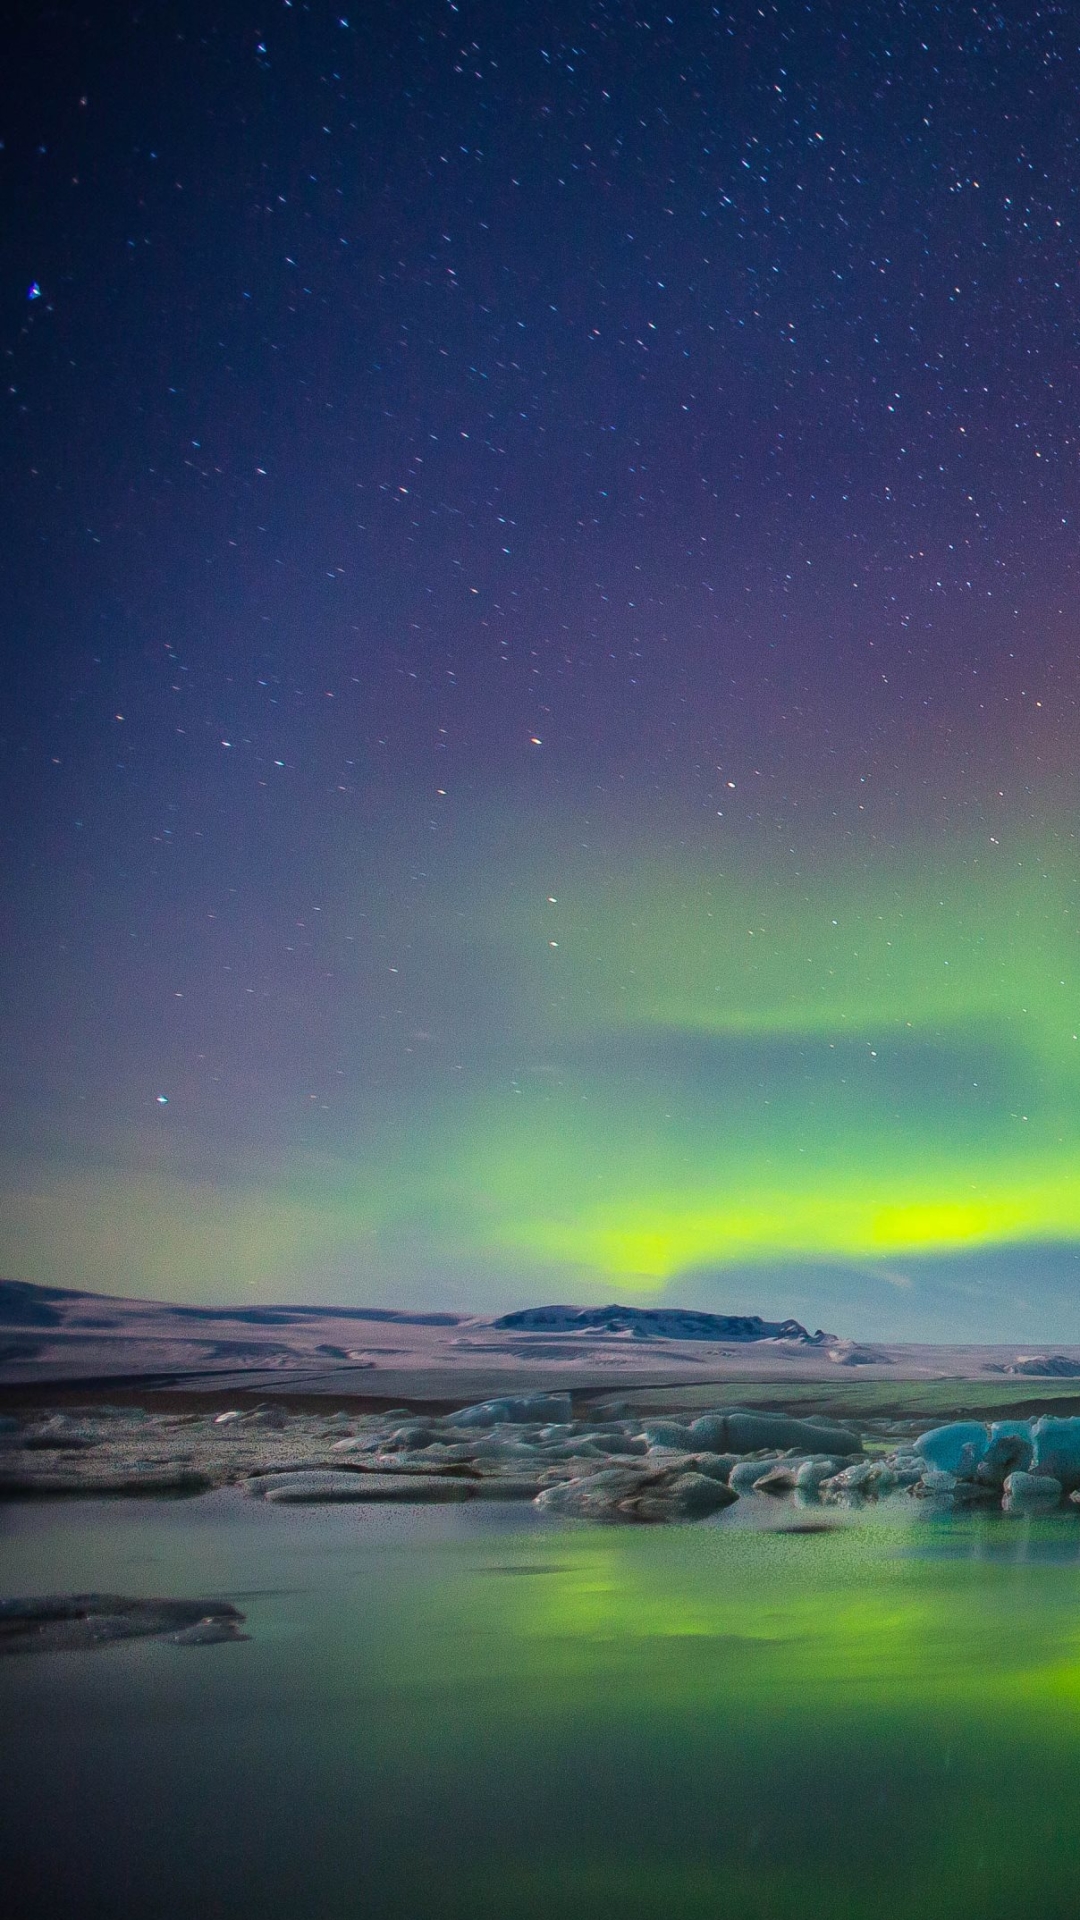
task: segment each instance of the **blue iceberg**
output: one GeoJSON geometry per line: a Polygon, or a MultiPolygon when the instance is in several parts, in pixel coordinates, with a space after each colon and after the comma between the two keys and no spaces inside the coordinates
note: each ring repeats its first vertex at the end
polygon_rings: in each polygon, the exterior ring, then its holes
{"type": "Polygon", "coordinates": [[[1080,1418],[1059,1418],[1045,1414],[1031,1426],[1031,1436],[1034,1448],[1032,1471],[1039,1475],[1049,1475],[1059,1480],[1068,1492],[1080,1487],[1080,1418]]]}
{"type": "Polygon", "coordinates": [[[988,1449],[989,1437],[985,1424],[974,1422],[954,1422],[922,1433],[914,1443],[914,1449],[933,1469],[950,1473],[963,1477],[972,1477],[988,1449]]]}

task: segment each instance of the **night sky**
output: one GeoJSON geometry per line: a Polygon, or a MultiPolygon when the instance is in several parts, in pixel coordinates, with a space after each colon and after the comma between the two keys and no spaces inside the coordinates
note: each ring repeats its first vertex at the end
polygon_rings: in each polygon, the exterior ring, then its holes
{"type": "Polygon", "coordinates": [[[182,1299],[500,1306],[620,1298],[785,1313],[856,1335],[1080,1340],[1080,765],[1080,18],[1070,5],[994,4],[511,4],[511,0],[109,5],[29,7],[7,40],[0,119],[3,896],[0,1271],[28,1280],[182,1299]]]}

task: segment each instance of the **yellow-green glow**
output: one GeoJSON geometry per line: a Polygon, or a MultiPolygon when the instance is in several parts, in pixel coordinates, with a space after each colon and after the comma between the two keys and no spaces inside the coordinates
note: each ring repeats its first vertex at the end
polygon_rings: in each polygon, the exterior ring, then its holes
{"type": "Polygon", "coordinates": [[[658,1657],[666,1643],[703,1642],[696,1678],[689,1659],[681,1668],[688,1687],[708,1690],[711,1678],[728,1711],[767,1699],[771,1708],[801,1702],[804,1711],[827,1716],[872,1702],[896,1716],[920,1716],[936,1705],[988,1723],[1040,1713],[1060,1731],[1075,1728],[1080,1695],[1080,1637],[1067,1592],[1038,1584],[1040,1610],[1026,1614],[1024,1636],[1010,1634],[1018,1575],[1006,1560],[988,1566],[971,1532],[959,1534],[960,1560],[941,1563],[898,1555],[886,1532],[851,1558],[840,1541],[800,1542],[797,1579],[790,1537],[744,1531],[703,1546],[698,1538],[626,1541],[592,1533],[559,1539],[559,1577],[519,1584],[510,1626],[532,1662],[572,1658],[576,1649],[592,1665],[648,1656],[664,1677],[655,1686],[670,1701],[670,1670],[658,1657]],[[727,1657],[708,1673],[708,1646],[766,1655],[766,1666],[727,1657]]]}
{"type": "Polygon", "coordinates": [[[599,1273],[648,1290],[684,1269],[776,1259],[879,1258],[1080,1237],[1080,959],[1074,915],[1080,898],[1072,850],[970,843],[849,859],[705,858],[629,850],[618,860],[573,856],[557,881],[507,884],[487,915],[488,936],[523,993],[537,1071],[520,1073],[513,1100],[473,1102],[450,1162],[455,1189],[478,1202],[465,1234],[476,1253],[494,1244],[517,1258],[599,1273]]]}
{"type": "Polygon", "coordinates": [[[581,1213],[571,1221],[527,1220],[507,1235],[507,1244],[554,1259],[590,1263],[626,1281],[665,1278],[683,1268],[724,1260],[743,1262],[770,1257],[798,1258],[808,1250],[866,1260],[897,1253],[917,1253],[1024,1240],[1067,1239],[1080,1234],[1080,1179],[1072,1167],[1062,1167],[1056,1179],[1016,1180],[1007,1197],[956,1198],[944,1181],[938,1194],[929,1180],[922,1196],[898,1201],[895,1184],[855,1178],[845,1192],[838,1181],[825,1193],[802,1192],[790,1187],[763,1188],[728,1207],[677,1208],[662,1190],[651,1201],[647,1193],[581,1213]]]}
{"type": "Polygon", "coordinates": [[[480,818],[417,906],[385,906],[378,951],[394,957],[392,999],[375,1010],[357,997],[358,1060],[333,1076],[325,1104],[298,1099],[296,1136],[244,1154],[225,1142],[221,1166],[192,1171],[122,1140],[103,1169],[57,1162],[11,1172],[0,1198],[0,1265],[47,1279],[207,1298],[263,1292],[480,1304],[542,1292],[587,1298],[618,1290],[657,1295],[676,1277],[779,1263],[846,1263],[875,1270],[892,1261],[1043,1243],[1080,1246],[1080,867],[1066,836],[987,839],[795,853],[781,846],[681,843],[673,832],[601,834],[595,848],[574,818],[555,831],[480,818]]]}
{"type": "MultiPolygon", "coordinates": [[[[626,1531],[579,1528],[501,1535],[483,1557],[505,1578],[481,1578],[460,1555],[443,1556],[376,1651],[397,1707],[379,1733],[379,1767],[391,1780],[414,1768],[417,1749],[476,1798],[479,1776],[461,1762],[473,1753],[512,1777],[516,1807],[541,1797],[544,1845],[507,1820],[449,1904],[452,1916],[496,1911],[523,1920],[596,1911],[679,1920],[870,1920],[999,1920],[1030,1911],[1033,1885],[1048,1912],[1070,1911],[1080,1850],[1066,1807],[1080,1739],[1080,1661],[1075,1564],[1066,1523],[904,1521],[912,1506],[867,1517],[854,1529],[798,1538],[761,1529],[737,1512],[700,1529],[626,1531]],[[434,1675],[415,1650],[435,1643],[434,1675]]],[[[343,1625],[334,1676],[349,1670],[358,1636],[343,1625]]]]}

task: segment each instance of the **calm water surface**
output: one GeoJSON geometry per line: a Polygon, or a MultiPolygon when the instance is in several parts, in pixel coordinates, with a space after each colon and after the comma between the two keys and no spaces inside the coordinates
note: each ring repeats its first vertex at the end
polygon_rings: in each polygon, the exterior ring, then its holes
{"type": "Polygon", "coordinates": [[[0,1593],[102,1590],[234,1598],[249,1616],[250,1643],[187,1649],[147,1642],[70,1655],[11,1657],[0,1666],[0,1846],[8,1910],[23,1920],[209,1920],[906,1920],[1075,1920],[1080,1910],[1080,1521],[913,1517],[909,1500],[834,1521],[826,1533],[780,1531],[809,1517],[759,1499],[694,1528],[625,1530],[553,1526],[525,1508],[272,1509],[226,1494],[195,1502],[30,1505],[0,1509],[0,1593]]]}

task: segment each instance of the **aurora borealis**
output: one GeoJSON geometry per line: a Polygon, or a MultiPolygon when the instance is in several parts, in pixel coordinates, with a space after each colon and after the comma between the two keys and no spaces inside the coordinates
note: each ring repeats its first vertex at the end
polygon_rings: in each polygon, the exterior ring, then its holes
{"type": "Polygon", "coordinates": [[[787,1314],[862,1336],[1080,1340],[1080,913],[1076,352],[1080,339],[1080,57],[1061,15],[1018,6],[719,7],[656,15],[611,4],[371,6],[362,17],[244,0],[227,11],[22,23],[22,87],[4,103],[2,189],[19,213],[4,238],[5,474],[3,1148],[0,1154],[0,1271],[28,1280],[190,1300],[272,1299],[490,1307],[620,1296],[787,1314]]]}
{"type": "MultiPolygon", "coordinates": [[[[669,859],[613,830],[597,850],[567,847],[561,826],[542,850],[528,815],[474,822],[419,904],[387,903],[373,935],[400,955],[351,1039],[367,1047],[374,1084],[329,1091],[297,1121],[271,1105],[276,1068],[264,1070],[260,1138],[242,1154],[219,1143],[227,1178],[174,1117],[198,1092],[185,1084],[182,1056],[163,1075],[173,1091],[141,1136],[116,1137],[113,1163],[69,1160],[61,1176],[10,1198],[9,1227],[61,1264],[65,1238],[78,1233],[102,1283],[110,1260],[139,1260],[159,1292],[179,1268],[197,1298],[201,1279],[235,1262],[248,1286],[289,1294],[311,1261],[344,1287],[354,1262],[375,1278],[376,1298],[436,1299],[544,1291],[724,1297],[725,1282],[753,1292],[831,1287],[815,1267],[846,1268],[870,1297],[903,1299],[929,1258],[1008,1250],[1017,1270],[1056,1241],[1063,1260],[1080,1232],[1080,1042],[1073,1016],[1080,983],[1074,952],[1075,861],[1059,842],[1056,866],[1017,834],[1007,849],[943,842],[870,860],[819,855],[794,885],[789,865],[750,849],[669,859]],[[393,1000],[414,1024],[385,1039],[393,1000]]],[[[336,1007],[372,990],[355,961],[352,978],[334,982],[336,1007]]]]}

